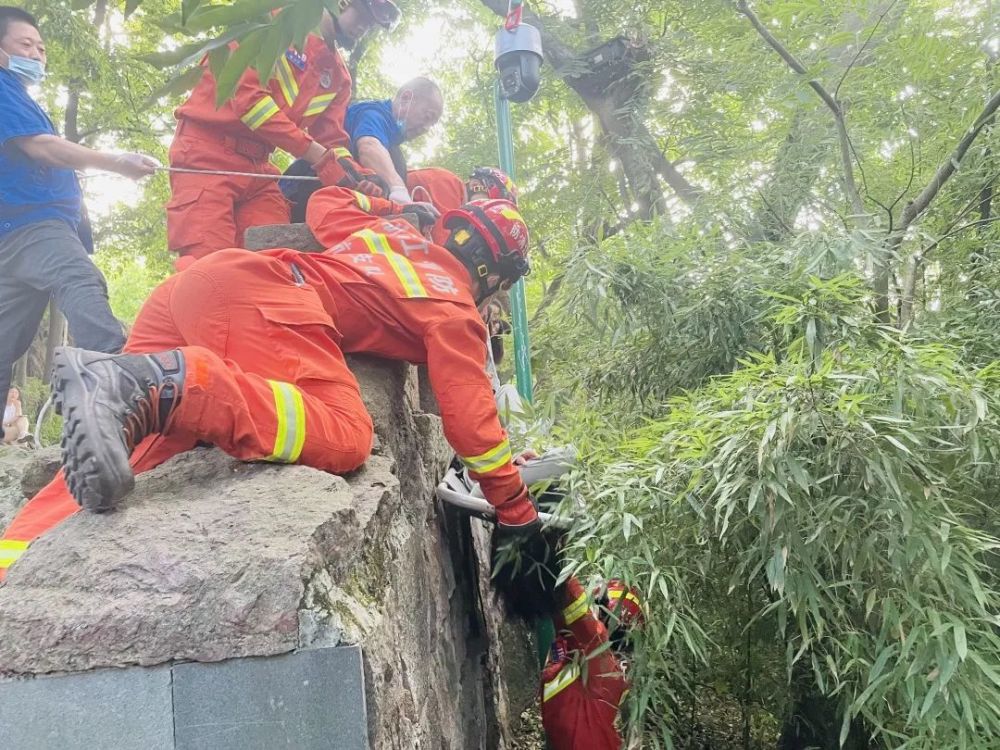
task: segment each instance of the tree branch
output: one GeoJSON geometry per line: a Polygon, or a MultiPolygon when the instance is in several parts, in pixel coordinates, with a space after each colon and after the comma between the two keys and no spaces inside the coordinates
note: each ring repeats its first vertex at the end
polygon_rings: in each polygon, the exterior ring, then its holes
{"type": "MultiPolygon", "coordinates": [[[[525,9],[523,19],[537,28],[542,36],[544,57],[568,86],[579,95],[590,111],[595,114],[605,133],[611,155],[621,163],[634,200],[644,207],[640,212],[648,215],[663,210],[663,188],[656,176],[660,176],[684,203],[692,205],[702,197],[701,191],[693,185],[662,156],[646,124],[636,115],[637,109],[631,106],[624,106],[625,92],[620,85],[599,96],[586,89],[587,76],[566,75],[570,70],[579,74],[578,53],[549,31],[550,23],[535,12],[525,9]]],[[[482,4],[500,17],[505,16],[508,8],[507,0],[481,0],[482,4]]],[[[622,198],[626,207],[632,201],[622,198]]]]}
{"type": "MultiPolygon", "coordinates": [[[[844,187],[853,212],[859,220],[867,215],[855,180],[851,144],[842,107],[837,101],[817,79],[811,79],[807,82],[833,114],[837,131],[844,177],[844,187]]],[[[751,24],[768,45],[783,59],[794,72],[804,76],[809,75],[806,67],[768,30],[749,6],[747,0],[738,0],[737,8],[740,13],[747,17],[751,24]]]]}
{"type": "Polygon", "coordinates": [[[899,0],[892,0],[884,12],[880,15],[868,36],[843,73],[833,93],[835,100],[839,95],[840,90],[849,74],[868,46],[879,27],[888,14],[899,0]]]}
{"type": "Polygon", "coordinates": [[[931,180],[915,198],[907,204],[903,211],[899,228],[900,233],[906,230],[929,206],[944,185],[954,173],[967,152],[982,130],[994,117],[1000,105],[1000,91],[996,91],[989,100],[982,111],[954,148],[939,166],[931,180]]]}

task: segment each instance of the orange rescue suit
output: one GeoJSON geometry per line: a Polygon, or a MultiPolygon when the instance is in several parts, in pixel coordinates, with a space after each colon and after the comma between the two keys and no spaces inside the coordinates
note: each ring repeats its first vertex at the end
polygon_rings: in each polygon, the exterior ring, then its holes
{"type": "MultiPolygon", "coordinates": [[[[276,147],[298,157],[315,141],[327,148],[350,146],[343,124],[351,93],[351,76],[339,52],[329,48],[320,36],[308,35],[302,53],[290,49],[276,62],[274,75],[264,86],[252,67],[243,74],[231,99],[217,108],[217,83],[206,61],[201,79],[186,102],[175,111],[178,124],[169,155],[170,166],[181,168],[279,174],[268,158],[276,147]]],[[[219,249],[242,246],[245,228],[256,225],[289,222],[289,206],[274,180],[231,176],[170,173],[172,197],[167,205],[168,248],[179,255],[199,258],[219,249]]]]}
{"type": "MultiPolygon", "coordinates": [[[[343,353],[366,353],[428,365],[431,386],[439,402],[445,435],[493,505],[509,503],[529,520],[534,513],[523,482],[514,467],[507,435],[500,424],[486,367],[486,329],[476,307],[467,270],[449,251],[428,241],[406,221],[379,218],[401,212],[401,205],[334,186],[317,192],[310,201],[306,219],[318,240],[331,249],[316,255],[281,249],[253,253],[234,249],[211,254],[158,286],[140,312],[125,348],[129,352],[153,352],[180,347],[188,364],[183,394],[162,435],[148,437],[132,454],[135,471],[147,470],[200,441],[211,442],[237,458],[300,463],[336,473],[347,472],[364,462],[371,447],[372,427],[355,380],[343,358],[343,353]]],[[[0,578],[36,537],[77,510],[61,475],[25,505],[0,539],[0,578]]]]}
{"type": "MultiPolygon", "coordinates": [[[[419,187],[426,191],[431,203],[443,214],[450,210],[458,208],[467,202],[466,185],[457,175],[443,168],[431,167],[408,172],[406,180],[408,190],[415,200],[426,200],[425,196],[414,195],[414,190],[419,187]]],[[[432,238],[435,243],[443,246],[447,240],[450,233],[439,220],[432,229],[432,238]]]]}
{"type": "Polygon", "coordinates": [[[621,702],[627,692],[628,684],[616,658],[607,647],[608,633],[605,627],[593,613],[586,592],[575,577],[571,577],[560,592],[562,610],[555,619],[558,636],[552,650],[555,654],[544,667],[542,674],[542,721],[549,747],[553,750],[620,750],[622,738],[616,726],[621,702]]]}

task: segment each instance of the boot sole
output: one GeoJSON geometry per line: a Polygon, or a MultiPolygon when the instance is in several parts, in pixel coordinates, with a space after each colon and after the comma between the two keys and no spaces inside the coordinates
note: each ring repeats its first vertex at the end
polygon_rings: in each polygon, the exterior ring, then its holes
{"type": "Polygon", "coordinates": [[[109,407],[100,403],[101,388],[98,376],[87,368],[87,363],[110,357],[63,346],[55,351],[52,379],[52,386],[56,411],[63,416],[62,453],[65,477],[71,494],[84,509],[98,513],[113,510],[121,499],[134,488],[135,481],[122,433],[102,434],[102,428],[107,429],[108,420],[99,418],[98,409],[109,407]]]}

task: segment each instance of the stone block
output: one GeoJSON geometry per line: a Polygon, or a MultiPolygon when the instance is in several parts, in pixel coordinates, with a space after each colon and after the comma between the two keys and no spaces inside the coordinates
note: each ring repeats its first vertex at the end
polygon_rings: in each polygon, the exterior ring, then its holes
{"type": "Polygon", "coordinates": [[[306,224],[279,224],[249,227],[245,232],[244,244],[247,249],[256,251],[274,248],[287,248],[304,252],[321,252],[325,249],[316,239],[306,224]]]}
{"type": "Polygon", "coordinates": [[[264,659],[241,659],[212,664],[189,663],[176,665],[173,671],[175,750],[270,750],[281,746],[300,750],[367,750],[368,744],[361,651],[357,646],[310,650],[264,659]]]}
{"type": "Polygon", "coordinates": [[[151,669],[109,669],[64,676],[0,682],[0,748],[15,750],[71,750],[79,747],[88,750],[170,750],[174,749],[170,667],[151,669]]]}

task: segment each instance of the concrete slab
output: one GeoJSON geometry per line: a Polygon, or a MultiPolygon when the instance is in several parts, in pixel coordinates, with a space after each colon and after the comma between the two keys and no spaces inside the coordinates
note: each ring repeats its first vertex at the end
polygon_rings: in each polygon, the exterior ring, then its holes
{"type": "Polygon", "coordinates": [[[171,695],[171,669],[167,666],[155,668],[108,669],[72,675],[0,682],[0,747],[21,750],[66,750],[70,748],[86,748],[90,750],[172,750],[174,746],[171,695]]]}
{"type": "Polygon", "coordinates": [[[303,750],[368,750],[368,741],[361,650],[357,647],[337,647],[302,651],[275,657],[232,660],[213,664],[199,663],[178,664],[172,668],[176,750],[270,750],[281,747],[303,750]]]}

